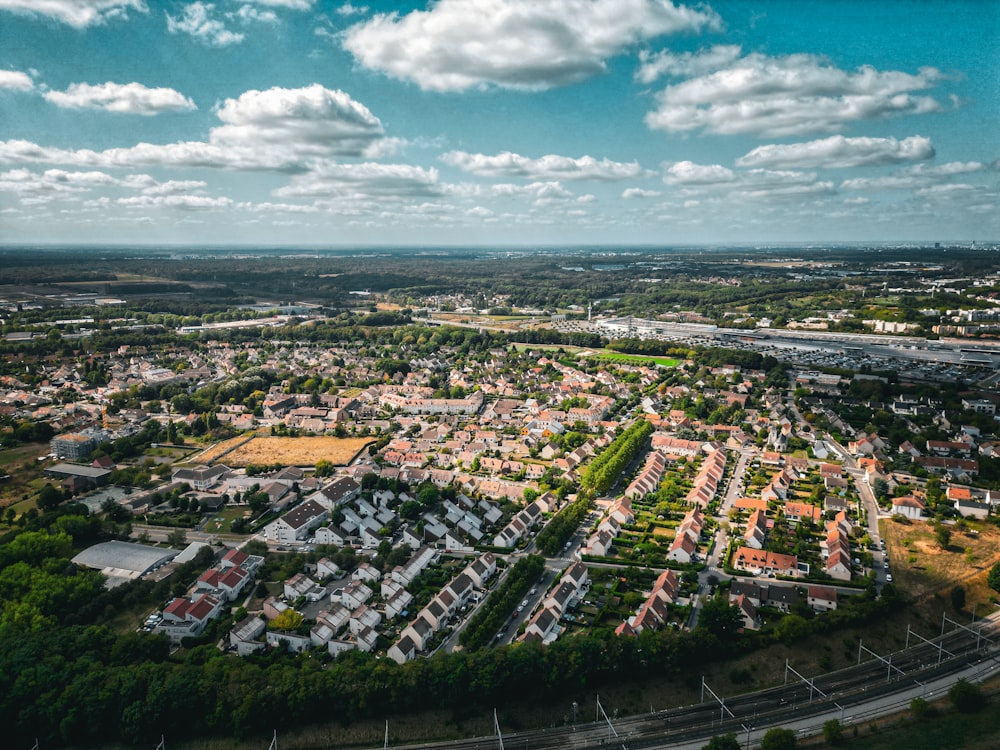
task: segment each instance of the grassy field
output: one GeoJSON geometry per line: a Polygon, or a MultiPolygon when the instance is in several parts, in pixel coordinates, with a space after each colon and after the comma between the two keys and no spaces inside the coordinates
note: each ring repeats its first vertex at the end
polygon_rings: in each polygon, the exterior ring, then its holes
{"type": "Polygon", "coordinates": [[[226,534],[233,533],[231,527],[233,522],[244,517],[248,517],[251,513],[248,507],[240,506],[227,506],[209,518],[204,525],[203,532],[215,534],[217,533],[226,534]]]}
{"type": "Polygon", "coordinates": [[[0,451],[0,476],[9,474],[11,478],[0,480],[0,509],[19,502],[25,494],[32,494],[38,490],[35,484],[42,475],[43,464],[36,461],[37,457],[48,453],[49,447],[46,443],[24,445],[0,451]]]}
{"type": "Polygon", "coordinates": [[[616,362],[624,364],[641,365],[653,364],[658,366],[667,367],[675,367],[679,365],[681,361],[673,358],[658,356],[629,355],[602,350],[594,353],[594,358],[603,361],[616,362]]]}
{"type": "Polygon", "coordinates": [[[336,465],[343,465],[347,463],[368,444],[374,441],[370,438],[340,438],[323,436],[319,437],[256,437],[247,443],[238,447],[224,457],[225,464],[238,467],[250,464],[282,464],[288,466],[315,466],[318,461],[326,459],[336,465]]]}
{"type": "Polygon", "coordinates": [[[992,565],[1000,560],[1000,528],[980,522],[969,522],[967,532],[951,526],[952,536],[947,550],[941,548],[930,523],[925,521],[902,522],[894,519],[882,519],[880,523],[880,531],[886,542],[894,582],[916,600],[937,599],[947,600],[951,589],[958,583],[966,589],[967,610],[978,604],[982,613],[991,597],[997,597],[985,584],[985,578],[992,565]]]}

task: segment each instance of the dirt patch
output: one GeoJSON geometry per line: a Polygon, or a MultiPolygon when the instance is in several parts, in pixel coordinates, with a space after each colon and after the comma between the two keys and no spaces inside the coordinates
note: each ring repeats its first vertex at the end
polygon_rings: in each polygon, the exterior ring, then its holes
{"type": "Polygon", "coordinates": [[[280,464],[288,466],[315,466],[320,460],[326,460],[336,465],[346,465],[367,445],[374,441],[370,438],[342,438],[318,436],[293,438],[287,437],[256,437],[245,444],[237,447],[225,456],[225,463],[230,466],[241,467],[250,464],[280,464]]]}
{"type": "Polygon", "coordinates": [[[653,532],[653,536],[658,537],[666,537],[673,538],[675,535],[675,531],[667,528],[659,527],[654,527],[653,532]]]}

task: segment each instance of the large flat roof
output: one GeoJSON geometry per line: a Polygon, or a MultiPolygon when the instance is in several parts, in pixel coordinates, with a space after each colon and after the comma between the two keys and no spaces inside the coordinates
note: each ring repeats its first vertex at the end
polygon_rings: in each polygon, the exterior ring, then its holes
{"type": "Polygon", "coordinates": [[[92,546],[73,557],[73,563],[100,570],[116,577],[136,578],[168,562],[179,553],[175,550],[119,541],[109,541],[92,546]]]}
{"type": "Polygon", "coordinates": [[[102,478],[109,475],[112,471],[86,465],[67,463],[59,463],[45,469],[43,473],[56,475],[79,476],[96,479],[102,478]]]}

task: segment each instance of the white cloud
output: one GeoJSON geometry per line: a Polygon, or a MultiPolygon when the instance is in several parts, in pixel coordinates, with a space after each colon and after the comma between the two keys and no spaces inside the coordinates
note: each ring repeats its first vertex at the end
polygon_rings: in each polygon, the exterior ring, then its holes
{"type": "Polygon", "coordinates": [[[313,6],[316,0],[248,0],[257,5],[303,11],[310,10],[313,6]]]}
{"type": "Polygon", "coordinates": [[[161,183],[157,183],[141,189],[142,195],[159,196],[185,194],[202,190],[207,187],[207,183],[203,181],[193,180],[172,180],[161,183]]]}
{"type": "Polygon", "coordinates": [[[703,165],[688,161],[683,161],[664,166],[665,168],[664,182],[677,185],[703,185],[725,183],[730,183],[736,181],[736,176],[733,171],[720,165],[703,165]]]}
{"type": "Polygon", "coordinates": [[[225,125],[212,130],[210,142],[222,145],[230,144],[248,148],[271,147],[290,149],[300,154],[319,156],[338,155],[358,155],[383,135],[382,123],[367,108],[342,91],[328,89],[318,84],[298,89],[272,88],[266,91],[250,90],[235,99],[227,99],[216,112],[225,125]]]}
{"type": "Polygon", "coordinates": [[[827,138],[803,143],[763,145],[758,147],[736,160],[737,166],[811,168],[845,168],[865,166],[880,166],[929,159],[936,155],[930,139],[922,136],[911,136],[900,141],[895,138],[847,137],[837,135],[827,138]]]}
{"type": "Polygon", "coordinates": [[[360,6],[354,6],[352,3],[348,2],[336,8],[336,12],[340,15],[346,17],[357,15],[365,15],[369,10],[369,6],[364,5],[360,6]]]}
{"type": "Polygon", "coordinates": [[[935,178],[943,178],[963,174],[973,173],[983,171],[987,168],[985,164],[973,161],[975,162],[951,162],[935,166],[931,166],[924,164],[919,164],[904,170],[904,173],[916,176],[935,178]]]}
{"type": "Polygon", "coordinates": [[[208,142],[181,142],[169,144],[140,143],[134,146],[101,151],[52,148],[22,140],[0,141],[0,163],[59,163],[78,167],[133,168],[141,166],[194,167],[302,172],[318,161],[335,156],[360,156],[383,135],[382,123],[364,106],[345,93],[314,85],[298,89],[273,88],[266,91],[247,91],[236,99],[226,99],[216,110],[223,124],[211,130],[208,142]]]}
{"type": "Polygon", "coordinates": [[[492,85],[521,90],[539,90],[577,82],[605,71],[607,59],[643,41],[671,33],[719,27],[719,17],[711,10],[675,6],[667,0],[440,0],[425,10],[416,10],[402,16],[397,13],[379,14],[346,30],[343,45],[364,66],[401,79],[413,81],[425,90],[456,91],[492,85]]]}
{"type": "Polygon", "coordinates": [[[8,89],[20,91],[30,91],[35,87],[31,77],[27,74],[21,71],[5,70],[0,70],[0,89],[8,89]]]}
{"type": "Polygon", "coordinates": [[[62,108],[79,108],[102,109],[110,112],[149,115],[172,111],[185,111],[198,109],[193,101],[172,88],[149,88],[139,83],[120,84],[111,82],[94,85],[84,83],[73,83],[64,91],[48,91],[43,95],[46,100],[62,108]]]}
{"type": "Polygon", "coordinates": [[[641,83],[648,84],[665,75],[676,76],[699,76],[716,70],[737,60],[742,52],[740,45],[716,45],[707,50],[693,53],[673,53],[667,50],[654,53],[644,50],[639,55],[640,65],[635,74],[635,79],[641,83]]]}
{"type": "Polygon", "coordinates": [[[659,197],[663,194],[660,191],[650,190],[639,188],[629,188],[624,190],[621,197],[624,199],[642,199],[659,197]]]}
{"type": "Polygon", "coordinates": [[[262,10],[255,6],[246,4],[240,7],[236,12],[226,14],[227,18],[234,18],[238,19],[243,23],[249,23],[253,22],[273,24],[277,23],[278,19],[277,15],[273,11],[267,10],[262,10]]]}
{"type": "Polygon", "coordinates": [[[39,15],[50,17],[76,28],[84,28],[92,24],[100,24],[107,20],[127,17],[127,11],[131,9],[146,13],[147,9],[143,0],[0,0],[0,10],[39,15]]]}
{"type": "Polygon", "coordinates": [[[879,71],[866,65],[853,72],[841,70],[816,56],[807,54],[773,57],[752,53],[723,69],[667,87],[657,95],[657,107],[645,117],[650,128],[674,132],[699,131],[720,134],[754,134],[770,136],[800,135],[813,132],[836,131],[851,122],[907,114],[916,114],[939,111],[942,107],[934,98],[910,93],[930,88],[944,77],[934,68],[923,68],[915,75],[897,71],[879,71]]]}
{"type": "Polygon", "coordinates": [[[110,175],[99,171],[75,172],[53,169],[38,173],[25,169],[17,169],[0,173],[0,192],[16,193],[23,201],[45,202],[57,197],[86,192],[92,189],[116,184],[117,180],[110,175]]]}
{"type": "Polygon", "coordinates": [[[442,155],[442,161],[466,172],[486,177],[522,177],[537,180],[547,180],[570,179],[610,181],[634,178],[644,173],[638,162],[624,163],[604,159],[598,160],[588,155],[578,158],[555,155],[547,155],[534,159],[509,152],[503,152],[496,155],[472,154],[460,151],[452,151],[442,155]]]}
{"type": "Polygon", "coordinates": [[[923,164],[914,165],[890,175],[849,179],[842,182],[840,188],[847,190],[874,190],[895,189],[902,190],[924,188],[944,181],[951,177],[979,172],[987,169],[986,165],[979,162],[950,162],[945,164],[934,166],[923,164]]]}
{"type": "Polygon", "coordinates": [[[417,166],[401,164],[383,164],[368,162],[356,164],[328,164],[308,174],[294,176],[289,184],[274,191],[276,197],[331,196],[344,196],[349,198],[370,197],[395,197],[436,196],[442,193],[436,169],[425,169],[417,166]]]}
{"type": "Polygon", "coordinates": [[[203,42],[212,46],[222,47],[243,42],[244,34],[227,29],[224,23],[211,17],[215,7],[212,3],[194,2],[184,7],[181,16],[176,17],[166,14],[168,31],[172,33],[185,33],[203,42]]]}
{"type": "Polygon", "coordinates": [[[233,201],[226,197],[214,197],[199,195],[172,194],[154,196],[146,195],[123,198],[116,200],[117,205],[130,208],[146,208],[165,207],[183,210],[211,210],[227,208],[233,206],[233,201]]]}

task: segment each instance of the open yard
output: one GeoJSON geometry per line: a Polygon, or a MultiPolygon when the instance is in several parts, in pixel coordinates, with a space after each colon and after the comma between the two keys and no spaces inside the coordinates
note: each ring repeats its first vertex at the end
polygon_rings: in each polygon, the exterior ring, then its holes
{"type": "Polygon", "coordinates": [[[220,534],[226,534],[233,533],[231,528],[233,521],[246,517],[248,518],[252,515],[248,506],[228,506],[223,508],[217,513],[210,516],[205,522],[202,529],[205,533],[220,534]]]}
{"type": "Polygon", "coordinates": [[[336,465],[345,465],[368,444],[374,441],[370,438],[342,438],[320,436],[316,437],[256,437],[226,455],[223,461],[230,466],[239,467],[251,464],[282,464],[288,466],[315,466],[318,461],[326,460],[336,465]]]}
{"type": "MultiPolygon", "coordinates": [[[[0,480],[0,509],[21,501],[24,495],[30,495],[37,491],[36,481],[42,476],[43,464],[35,460],[40,456],[47,454],[49,450],[49,445],[40,443],[18,446],[0,451],[0,477],[7,477],[0,480]]],[[[50,465],[51,461],[44,465],[50,465]]]]}
{"type": "Polygon", "coordinates": [[[880,520],[880,532],[885,540],[894,582],[904,591],[918,601],[937,594],[947,597],[952,587],[960,585],[966,588],[967,610],[977,603],[983,604],[997,594],[986,587],[984,578],[992,565],[1000,560],[1000,528],[981,522],[968,522],[968,529],[963,531],[955,526],[947,526],[951,531],[951,538],[947,549],[942,549],[936,537],[935,530],[928,521],[903,521],[892,519],[880,520]]]}

